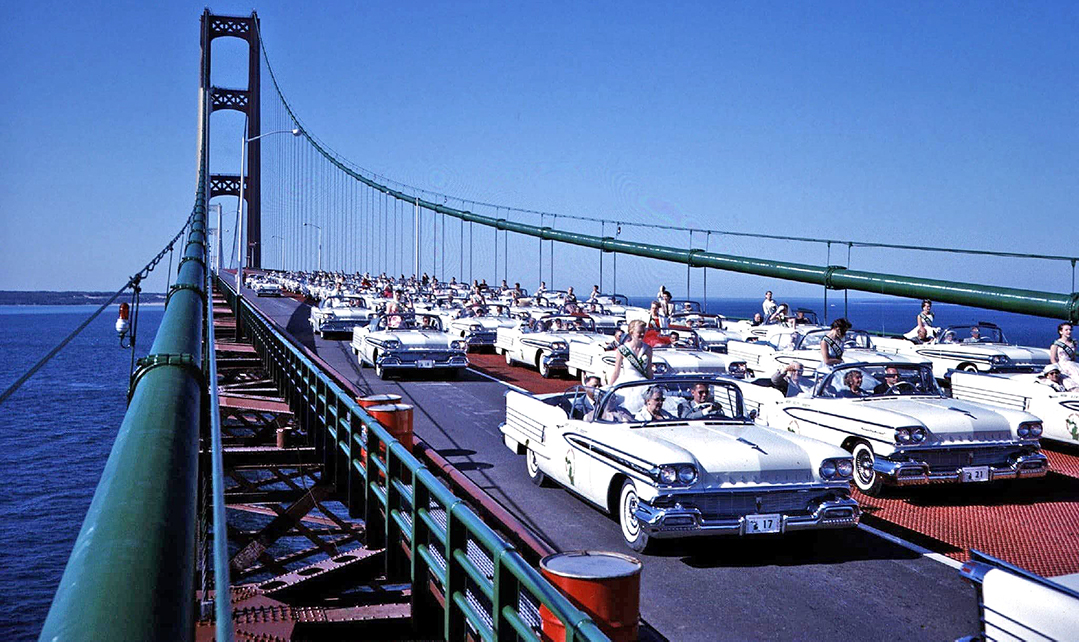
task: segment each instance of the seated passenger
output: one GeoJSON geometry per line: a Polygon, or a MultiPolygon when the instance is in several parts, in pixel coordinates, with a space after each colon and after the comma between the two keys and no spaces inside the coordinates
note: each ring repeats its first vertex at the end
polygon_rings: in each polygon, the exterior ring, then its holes
{"type": "Polygon", "coordinates": [[[751,322],[751,326],[758,326],[762,325],[764,321],[763,317],[761,313],[755,313],[751,322]]]}
{"type": "Polygon", "coordinates": [[[644,407],[634,415],[634,420],[641,421],[666,420],[675,418],[670,413],[663,409],[663,404],[665,400],[664,390],[658,386],[652,386],[646,393],[644,407]]]}
{"type": "Polygon", "coordinates": [[[571,418],[581,418],[587,420],[591,420],[595,408],[597,391],[601,383],[599,377],[595,376],[587,376],[584,381],[584,395],[579,395],[575,398],[571,412],[571,418]]]}
{"type": "Polygon", "coordinates": [[[972,327],[970,330],[970,337],[964,340],[963,343],[977,343],[982,341],[980,334],[980,329],[977,327],[972,327]]]}
{"type": "Polygon", "coordinates": [[[846,388],[838,393],[838,397],[843,398],[859,398],[868,396],[868,392],[861,389],[861,385],[863,380],[863,375],[861,371],[857,370],[851,370],[844,375],[843,381],[846,388]]]}
{"type": "Polygon", "coordinates": [[[793,362],[775,372],[770,379],[772,386],[783,393],[784,397],[792,397],[798,395],[801,391],[800,379],[803,372],[803,365],[799,362],[793,362]]]}

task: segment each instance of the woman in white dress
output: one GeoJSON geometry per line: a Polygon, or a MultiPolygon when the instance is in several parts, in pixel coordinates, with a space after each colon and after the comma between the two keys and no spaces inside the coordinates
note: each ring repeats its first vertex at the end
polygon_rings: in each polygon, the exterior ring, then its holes
{"type": "Polygon", "coordinates": [[[1058,332],[1059,338],[1050,346],[1050,362],[1059,365],[1060,370],[1070,382],[1065,384],[1070,390],[1079,384],[1079,357],[1077,357],[1077,342],[1072,336],[1073,327],[1071,323],[1065,322],[1058,325],[1058,332]]]}
{"type": "Polygon", "coordinates": [[[629,339],[624,342],[617,347],[614,368],[611,377],[611,385],[627,382],[652,378],[652,347],[642,341],[646,331],[645,321],[635,320],[629,323],[628,330],[629,339]]]}

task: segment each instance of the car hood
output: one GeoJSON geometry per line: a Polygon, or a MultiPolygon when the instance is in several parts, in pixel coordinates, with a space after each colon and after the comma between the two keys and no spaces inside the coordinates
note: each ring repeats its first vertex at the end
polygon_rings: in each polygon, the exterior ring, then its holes
{"type": "Polygon", "coordinates": [[[373,339],[383,341],[394,339],[399,340],[404,348],[421,348],[425,347],[438,348],[447,348],[452,337],[445,332],[437,331],[410,331],[395,333],[381,332],[371,335],[373,339]]]}
{"type": "Polygon", "coordinates": [[[1014,439],[1009,420],[1000,410],[990,408],[984,405],[951,398],[926,397],[922,398],[899,397],[853,402],[858,409],[852,417],[897,427],[921,424],[931,432],[931,437],[927,444],[945,445],[962,442],[1003,441],[1014,439]]]}
{"type": "Polygon", "coordinates": [[[850,457],[847,453],[836,447],[754,424],[741,424],[695,421],[688,423],[666,424],[630,427],[625,438],[618,441],[618,447],[627,451],[645,453],[644,458],[656,465],[695,461],[701,468],[702,480],[709,486],[731,486],[765,484],[799,484],[819,481],[818,467],[825,457],[850,457]]]}
{"type": "Polygon", "coordinates": [[[723,356],[713,352],[680,350],[658,350],[653,353],[653,361],[657,363],[661,362],[667,364],[669,368],[684,372],[710,372],[714,371],[727,372],[728,359],[723,356]]]}

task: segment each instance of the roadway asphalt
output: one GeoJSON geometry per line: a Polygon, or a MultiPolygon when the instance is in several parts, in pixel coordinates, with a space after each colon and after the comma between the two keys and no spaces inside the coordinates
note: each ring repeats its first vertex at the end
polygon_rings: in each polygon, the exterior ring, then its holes
{"type": "MultiPolygon", "coordinates": [[[[860,528],[751,539],[723,538],[666,543],[657,554],[642,555],[641,612],[648,624],[669,640],[816,639],[850,639],[949,640],[978,631],[976,594],[954,569],[860,528]]],[[[561,488],[533,486],[526,475],[524,461],[504,446],[497,426],[505,418],[504,386],[470,370],[453,383],[410,378],[380,381],[372,369],[359,367],[346,338],[325,340],[313,335],[308,321],[309,307],[289,298],[251,298],[263,310],[359,388],[375,393],[394,392],[414,406],[414,431],[486,491],[559,550],[607,550],[632,553],[623,543],[617,522],[561,488]]]]}

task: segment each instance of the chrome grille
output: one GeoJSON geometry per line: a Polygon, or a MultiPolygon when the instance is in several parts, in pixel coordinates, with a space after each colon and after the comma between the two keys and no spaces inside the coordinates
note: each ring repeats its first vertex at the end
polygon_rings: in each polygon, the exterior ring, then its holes
{"type": "Polygon", "coordinates": [[[677,501],[684,507],[698,509],[705,519],[735,518],[750,514],[767,514],[776,513],[792,515],[800,515],[809,514],[820,502],[830,499],[835,495],[834,491],[812,490],[790,490],[784,491],[738,492],[685,496],[679,497],[677,501]]]}
{"type": "Polygon", "coordinates": [[[990,465],[995,466],[1008,466],[1012,457],[1019,454],[1020,448],[1013,446],[1003,446],[999,447],[973,448],[922,451],[907,454],[912,461],[923,461],[928,464],[931,469],[938,468],[953,469],[968,466],[990,465]]]}

